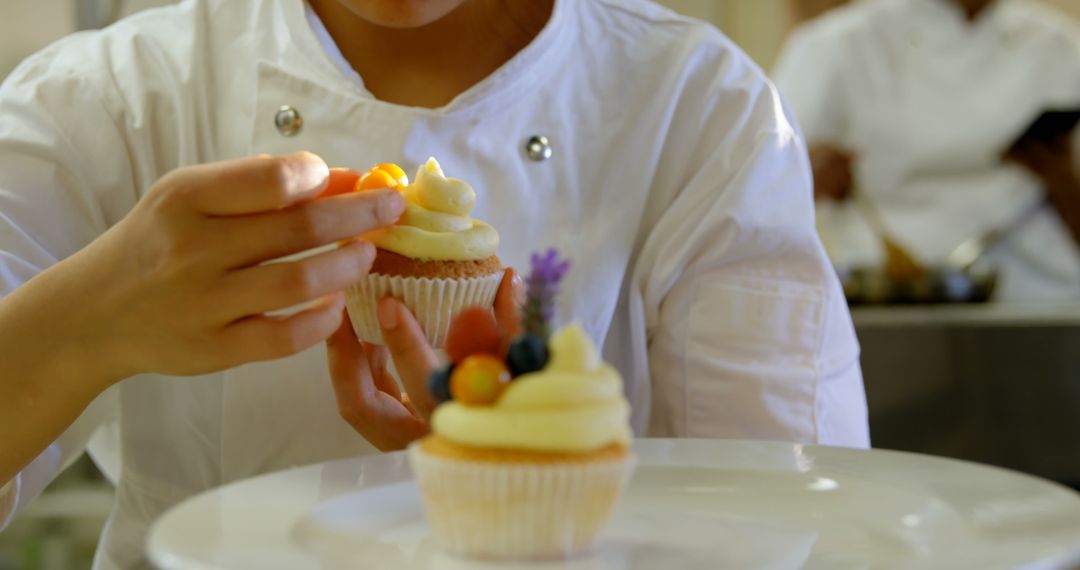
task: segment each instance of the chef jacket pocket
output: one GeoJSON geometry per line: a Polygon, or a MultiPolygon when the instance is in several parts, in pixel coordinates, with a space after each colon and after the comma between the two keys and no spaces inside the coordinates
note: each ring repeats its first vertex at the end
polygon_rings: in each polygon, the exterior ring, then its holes
{"type": "Polygon", "coordinates": [[[690,311],[686,345],[685,432],[690,437],[738,437],[792,441],[812,441],[816,436],[815,400],[818,380],[817,357],[821,344],[826,292],[819,286],[785,280],[754,277],[724,277],[715,279],[702,279],[690,311]]]}

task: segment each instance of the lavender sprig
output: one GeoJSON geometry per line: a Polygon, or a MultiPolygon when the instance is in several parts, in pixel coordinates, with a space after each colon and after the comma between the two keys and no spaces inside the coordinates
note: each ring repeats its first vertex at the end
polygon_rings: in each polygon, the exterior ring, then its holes
{"type": "Polygon", "coordinates": [[[526,282],[526,300],[523,310],[523,323],[526,333],[536,335],[546,340],[551,333],[551,321],[554,316],[554,301],[559,289],[559,285],[570,268],[570,260],[561,260],[553,247],[543,254],[535,253],[531,255],[531,270],[526,282]]]}

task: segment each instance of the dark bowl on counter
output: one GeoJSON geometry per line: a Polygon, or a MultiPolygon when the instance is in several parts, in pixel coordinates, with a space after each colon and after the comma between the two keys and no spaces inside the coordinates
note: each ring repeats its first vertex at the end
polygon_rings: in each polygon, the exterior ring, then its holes
{"type": "Polygon", "coordinates": [[[922,277],[900,280],[891,278],[882,267],[857,267],[838,271],[847,301],[852,305],[886,305],[964,303],[983,303],[991,300],[998,281],[998,271],[991,269],[976,268],[965,270],[943,267],[930,267],[922,277]]]}

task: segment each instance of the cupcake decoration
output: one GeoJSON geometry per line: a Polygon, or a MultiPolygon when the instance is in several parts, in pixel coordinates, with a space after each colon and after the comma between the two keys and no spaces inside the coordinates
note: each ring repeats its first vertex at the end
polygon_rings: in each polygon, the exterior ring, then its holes
{"type": "Polygon", "coordinates": [[[429,390],[437,403],[454,400],[466,405],[480,406],[493,404],[514,378],[539,371],[547,365],[549,360],[548,346],[555,309],[554,304],[561,282],[570,268],[570,261],[560,258],[556,249],[550,249],[542,254],[534,253],[531,257],[531,270],[526,280],[526,298],[520,317],[524,333],[509,340],[497,323],[491,310],[483,307],[470,307],[462,310],[451,323],[445,348],[449,363],[433,372],[429,378],[429,390]]]}
{"type": "Polygon", "coordinates": [[[401,167],[392,163],[380,163],[367,171],[358,179],[355,188],[356,191],[361,191],[388,188],[403,191],[409,186],[409,181],[407,175],[401,167]]]}
{"type": "Polygon", "coordinates": [[[523,322],[526,332],[546,340],[550,335],[550,324],[554,314],[554,302],[559,290],[559,285],[569,270],[571,261],[560,259],[556,250],[552,248],[543,254],[534,253],[531,257],[531,271],[526,281],[527,295],[523,311],[523,322]]]}
{"type": "Polygon", "coordinates": [[[436,159],[430,158],[418,168],[411,182],[402,167],[389,163],[381,163],[371,168],[358,179],[354,191],[359,192],[388,188],[400,192],[405,201],[404,211],[395,224],[365,233],[362,237],[376,246],[377,253],[368,276],[345,291],[350,321],[358,338],[376,344],[384,344],[375,309],[379,300],[390,295],[402,301],[414,315],[432,346],[439,348],[444,347],[452,320],[463,310],[472,306],[491,307],[503,272],[502,265],[496,254],[499,242],[498,233],[490,224],[470,216],[478,201],[478,192],[465,181],[447,176],[436,159]]]}
{"type": "Polygon", "coordinates": [[[433,536],[442,549],[461,556],[500,560],[562,559],[590,549],[613,512],[634,468],[629,406],[618,370],[602,360],[598,348],[579,324],[553,329],[554,299],[570,265],[553,250],[533,256],[526,301],[517,322],[499,325],[490,309],[476,307],[462,311],[452,324],[447,346],[450,362],[429,376],[433,394],[441,402],[431,415],[431,434],[410,445],[409,458],[433,536]]]}
{"type": "Polygon", "coordinates": [[[509,384],[511,380],[510,371],[500,358],[482,353],[468,357],[459,364],[452,373],[450,391],[453,397],[458,401],[467,405],[488,405],[494,403],[509,384]]]}

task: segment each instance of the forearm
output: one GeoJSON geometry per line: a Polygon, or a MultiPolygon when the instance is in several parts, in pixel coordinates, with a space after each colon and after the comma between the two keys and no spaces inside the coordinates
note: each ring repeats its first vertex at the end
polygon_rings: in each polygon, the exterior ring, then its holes
{"type": "Polygon", "coordinates": [[[75,299],[66,291],[64,269],[58,265],[35,278],[0,301],[0,393],[0,485],[9,481],[64,432],[79,416],[94,398],[118,378],[107,370],[100,348],[88,334],[78,314],[72,314],[72,306],[85,303],[85,299],[75,299]]]}
{"type": "Polygon", "coordinates": [[[1080,173],[1075,172],[1067,176],[1063,176],[1046,182],[1047,197],[1058,213],[1061,219],[1069,230],[1075,242],[1080,246],[1080,173]]]}

